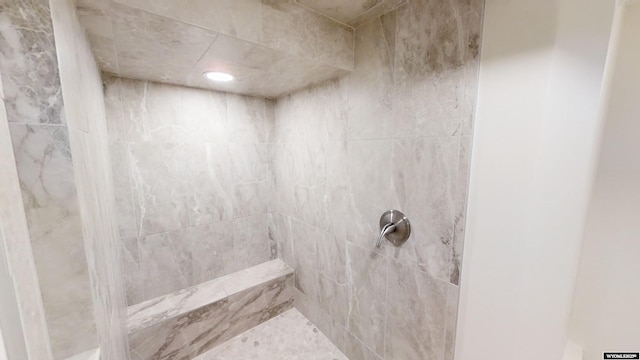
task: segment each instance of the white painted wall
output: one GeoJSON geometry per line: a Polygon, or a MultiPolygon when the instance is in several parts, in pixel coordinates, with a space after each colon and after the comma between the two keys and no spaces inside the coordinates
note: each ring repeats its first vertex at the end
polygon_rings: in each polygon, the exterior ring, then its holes
{"type": "Polygon", "coordinates": [[[460,310],[456,348],[456,360],[494,359],[549,360],[562,358],[578,261],[600,130],[598,111],[602,80],[613,14],[614,2],[599,0],[486,0],[479,87],[472,159],[466,235],[462,270],[460,310]]]}
{"type": "Polygon", "coordinates": [[[590,205],[573,307],[569,339],[584,348],[584,360],[601,360],[603,351],[640,351],[640,142],[638,138],[640,131],[640,4],[636,2],[620,8],[616,21],[616,42],[607,71],[608,83],[606,102],[604,136],[592,200],[590,205]]]}

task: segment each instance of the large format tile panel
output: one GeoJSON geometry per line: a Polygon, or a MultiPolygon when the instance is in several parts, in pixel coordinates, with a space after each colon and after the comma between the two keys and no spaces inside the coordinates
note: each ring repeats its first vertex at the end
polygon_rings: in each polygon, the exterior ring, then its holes
{"type": "Polygon", "coordinates": [[[191,358],[293,307],[293,270],[279,260],[274,260],[202,284],[129,307],[129,315],[128,326],[132,357],[137,360],[158,359],[191,358]]]}

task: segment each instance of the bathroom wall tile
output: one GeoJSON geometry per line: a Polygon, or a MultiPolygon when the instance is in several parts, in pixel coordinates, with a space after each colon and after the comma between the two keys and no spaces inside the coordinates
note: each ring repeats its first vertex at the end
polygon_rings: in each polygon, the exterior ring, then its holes
{"type": "Polygon", "coordinates": [[[67,128],[55,125],[33,125],[11,124],[10,129],[30,234],[34,259],[38,273],[51,344],[54,356],[63,358],[97,347],[97,337],[93,313],[93,308],[87,263],[84,246],[67,128]],[[69,310],[70,305],[74,311],[69,310]]]}
{"type": "Polygon", "coordinates": [[[436,278],[448,281],[450,274],[450,263],[454,225],[455,201],[459,160],[459,139],[451,137],[443,138],[416,138],[397,140],[394,144],[393,154],[394,182],[398,195],[400,207],[412,222],[412,235],[409,241],[399,248],[389,247],[390,256],[399,261],[416,265],[436,278]]]}
{"type": "Polygon", "coordinates": [[[199,284],[229,273],[234,265],[234,258],[230,258],[228,254],[233,254],[235,234],[232,231],[232,222],[218,222],[184,229],[180,231],[183,240],[187,242],[190,249],[192,264],[192,277],[191,285],[199,284]]]}
{"type": "Polygon", "coordinates": [[[315,299],[318,295],[318,279],[317,250],[318,230],[297,220],[292,220],[291,227],[291,235],[295,242],[294,248],[295,264],[294,268],[295,274],[295,284],[296,288],[309,297],[315,299]]]}
{"type": "Polygon", "coordinates": [[[262,6],[263,43],[275,49],[287,51],[298,56],[314,59],[348,70],[353,68],[352,46],[353,42],[353,33],[350,28],[318,14],[311,12],[289,0],[262,0],[262,6]]]}
{"type": "Polygon", "coordinates": [[[234,193],[234,181],[230,170],[232,160],[228,144],[224,143],[204,143],[189,146],[190,152],[187,162],[189,169],[188,183],[189,187],[189,218],[192,225],[199,225],[213,222],[230,220],[234,217],[238,203],[234,193]]]}
{"type": "Polygon", "coordinates": [[[287,216],[280,213],[271,213],[270,237],[275,237],[277,249],[277,257],[292,268],[295,267],[294,252],[293,245],[294,241],[292,237],[291,219],[287,216]]]}
{"type": "Polygon", "coordinates": [[[464,30],[461,17],[468,5],[462,2],[452,2],[444,3],[425,0],[414,0],[398,9],[395,68],[396,91],[395,96],[395,109],[399,128],[404,136],[447,136],[459,134],[463,121],[462,106],[465,100],[465,76],[464,65],[467,59],[467,48],[474,45],[464,41],[464,30]]]}
{"type": "Polygon", "coordinates": [[[441,359],[443,355],[447,306],[447,287],[445,283],[435,279],[415,268],[398,263],[393,261],[389,269],[387,322],[385,338],[385,359],[441,359]]]}
{"type": "Polygon", "coordinates": [[[188,205],[189,195],[187,179],[184,175],[188,173],[187,159],[190,155],[183,146],[171,143],[134,143],[129,146],[129,153],[132,171],[132,187],[137,207],[136,212],[139,234],[141,236],[175,230],[188,226],[189,222],[188,205]]]}
{"type": "Polygon", "coordinates": [[[137,205],[132,189],[131,166],[129,159],[129,143],[118,141],[110,144],[110,152],[114,185],[116,213],[120,237],[123,238],[137,237],[138,233],[138,227],[137,227],[135,206],[137,205]]]}
{"type": "Polygon", "coordinates": [[[149,293],[146,289],[145,261],[140,262],[142,276],[131,275],[129,303],[163,293],[184,283],[195,284],[275,258],[277,247],[275,238],[270,238],[268,214],[276,188],[273,171],[274,149],[265,142],[274,136],[274,103],[268,100],[168,85],[107,77],[106,86],[108,119],[119,213],[121,236],[127,238],[138,237],[140,242],[148,241],[149,235],[166,233],[169,239],[182,239],[185,243],[179,252],[190,259],[192,275],[187,281],[181,273],[173,277],[167,272],[169,286],[149,293]]]}
{"type": "Polygon", "coordinates": [[[382,354],[384,350],[385,311],[387,304],[386,293],[388,266],[388,259],[379,252],[370,247],[364,248],[354,244],[347,243],[347,272],[349,288],[349,309],[347,330],[363,341],[366,345],[377,353],[382,354]]]}
{"type": "Polygon", "coordinates": [[[266,102],[264,99],[250,97],[239,95],[227,94],[227,113],[229,119],[234,119],[230,123],[228,138],[237,143],[263,143],[267,141],[268,120],[266,102]]]}
{"type": "Polygon", "coordinates": [[[466,206],[467,202],[471,154],[472,141],[471,137],[464,136],[460,138],[459,164],[456,187],[455,208],[455,220],[453,238],[451,268],[450,281],[452,284],[459,285],[465,231],[466,221],[466,206]]]}
{"type": "Polygon", "coordinates": [[[348,292],[348,287],[346,283],[341,284],[321,273],[318,278],[318,302],[320,306],[328,315],[327,317],[337,322],[340,326],[344,326],[347,322],[347,314],[349,309],[348,292]]]}
{"type": "Polygon", "coordinates": [[[345,331],[344,324],[337,321],[316,302],[297,289],[294,289],[295,308],[302,313],[314,325],[336,346],[340,349],[344,348],[345,331]]]}
{"type": "Polygon", "coordinates": [[[181,113],[177,115],[182,118],[182,123],[186,125],[191,133],[189,134],[188,141],[202,141],[207,142],[220,143],[229,141],[228,135],[229,127],[229,120],[227,116],[226,94],[212,91],[206,91],[181,86],[178,90],[180,94],[181,104],[181,113]]]}
{"type": "Polygon", "coordinates": [[[394,167],[393,162],[393,152],[394,142],[387,140],[377,140],[373,141],[354,141],[347,144],[347,155],[349,166],[349,174],[350,188],[353,198],[355,210],[351,215],[352,222],[348,235],[348,240],[361,246],[370,247],[374,245],[379,233],[379,217],[386,210],[400,208],[398,196],[393,174],[390,170],[394,167]]]}
{"type": "Polygon", "coordinates": [[[107,81],[107,96],[111,99],[111,93],[110,89],[113,88],[113,97],[119,97],[123,114],[118,113],[116,108],[107,107],[108,123],[110,123],[109,132],[110,139],[114,139],[134,141],[147,141],[151,140],[151,136],[148,123],[148,115],[146,103],[148,84],[149,83],[120,78],[112,84],[107,81]],[[119,132],[113,132],[114,129],[119,132]]]}
{"type": "Polygon", "coordinates": [[[138,238],[123,238],[122,241],[123,276],[125,284],[127,304],[130,305],[140,303],[146,299],[144,291],[145,276],[140,261],[140,252],[138,246],[138,238]]]}
{"type": "MultiPolygon", "coordinates": [[[[0,176],[0,225],[2,232],[0,246],[6,251],[2,256],[6,258],[6,265],[14,278],[13,285],[18,306],[23,310],[21,318],[21,327],[24,334],[24,339],[29,357],[46,360],[52,359],[51,347],[37,271],[34,258],[20,186],[17,168],[11,141],[11,136],[4,101],[0,99],[0,161],[3,165],[3,170],[0,176]]],[[[2,97],[2,85],[0,80],[0,98],[2,97]]]]}
{"type": "Polygon", "coordinates": [[[483,1],[443,3],[409,0],[403,5],[379,18],[360,24],[355,32],[355,70],[335,85],[322,83],[278,99],[276,109],[276,141],[273,167],[276,186],[277,211],[291,220],[291,238],[297,274],[302,273],[301,279],[317,279],[318,291],[298,291],[296,306],[312,320],[323,319],[322,312],[338,324],[342,315],[327,298],[339,299],[341,255],[346,244],[345,270],[349,304],[343,341],[345,352],[354,359],[441,359],[445,352],[445,309],[448,305],[446,286],[457,282],[462,244],[468,168],[468,152],[477,84],[477,54],[483,1]],[[397,249],[385,241],[381,250],[374,247],[379,231],[379,216],[388,209],[398,209],[406,213],[412,222],[413,235],[405,245],[397,249]],[[318,103],[325,107],[345,107],[344,137],[326,136],[324,114],[316,107],[318,103]],[[316,264],[301,258],[309,240],[298,235],[306,228],[318,229],[316,264]],[[340,95],[323,97],[324,89],[340,95]],[[429,304],[431,310],[418,309],[418,304],[429,304]]]}
{"type": "MultiPolygon", "coordinates": [[[[233,240],[233,266],[230,266],[230,270],[236,271],[250,267],[270,260],[271,251],[269,241],[269,222],[268,214],[263,214],[259,215],[234,219],[232,224],[233,240]]],[[[227,232],[231,229],[226,229],[227,232]]]]}
{"type": "Polygon", "coordinates": [[[347,85],[343,79],[337,79],[323,82],[287,96],[278,99],[277,114],[278,119],[276,126],[278,133],[278,142],[311,142],[344,140],[346,135],[347,107],[347,99],[346,95],[347,85]],[[301,122],[296,120],[310,117],[316,118],[313,122],[301,122]]]}
{"type": "Polygon", "coordinates": [[[459,287],[451,284],[447,286],[447,304],[446,317],[445,340],[445,345],[444,360],[454,360],[455,344],[459,296],[459,287]]]}
{"type": "MultiPolygon", "coordinates": [[[[393,63],[394,51],[393,44],[384,32],[383,19],[378,18],[356,29],[355,56],[356,66],[353,72],[346,79],[348,91],[349,110],[348,117],[348,139],[379,139],[395,137],[397,131],[393,109],[394,80],[393,63]]],[[[395,17],[395,15],[389,15],[386,17],[395,17]]]]}
{"type": "Polygon", "coordinates": [[[359,339],[349,332],[346,332],[345,337],[345,347],[343,351],[349,358],[351,360],[382,360],[382,357],[377,355],[375,352],[368,347],[359,339]]]}
{"type": "Polygon", "coordinates": [[[0,68],[2,76],[5,104],[9,122],[36,124],[40,123],[51,124],[61,124],[65,122],[62,97],[58,72],[58,65],[53,37],[53,32],[48,3],[36,0],[21,1],[17,0],[8,0],[0,4],[0,12],[4,15],[0,28],[0,68]]]}
{"type": "Polygon", "coordinates": [[[144,277],[144,284],[143,282],[145,300],[169,293],[189,286],[193,284],[192,254],[189,241],[185,239],[183,232],[172,232],[146,236],[138,240],[139,255],[141,270],[144,277]]]}
{"type": "Polygon", "coordinates": [[[317,245],[318,251],[318,271],[323,275],[328,277],[338,284],[345,284],[347,280],[346,267],[346,242],[344,238],[339,238],[330,232],[322,231],[321,230],[317,245]]]}

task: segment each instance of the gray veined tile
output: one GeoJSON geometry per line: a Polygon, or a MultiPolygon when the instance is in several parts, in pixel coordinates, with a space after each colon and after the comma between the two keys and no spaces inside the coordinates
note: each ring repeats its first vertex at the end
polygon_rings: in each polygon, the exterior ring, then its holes
{"type": "Polygon", "coordinates": [[[181,230],[183,240],[187,242],[190,249],[192,264],[192,277],[191,285],[199,284],[232,272],[234,257],[230,256],[234,251],[234,244],[235,234],[231,231],[232,227],[232,221],[225,221],[192,227],[181,230]]]}
{"type": "Polygon", "coordinates": [[[262,214],[253,216],[234,219],[232,225],[232,229],[226,229],[226,231],[232,231],[233,235],[233,263],[229,263],[229,268],[235,268],[236,271],[269,261],[271,255],[271,251],[269,241],[269,223],[268,214],[262,214]]]}
{"type": "Polygon", "coordinates": [[[262,9],[263,39],[264,44],[276,49],[289,52],[304,58],[317,59],[322,62],[330,65],[349,70],[353,68],[352,48],[353,40],[353,34],[352,29],[324,16],[309,11],[291,1],[273,0],[264,0],[262,9]]]}
{"type": "Polygon", "coordinates": [[[458,168],[459,139],[451,136],[441,138],[415,138],[398,140],[394,143],[393,156],[394,183],[402,210],[412,222],[412,234],[408,242],[399,248],[389,247],[388,254],[398,261],[417,266],[436,278],[448,281],[450,274],[450,266],[455,216],[458,168]]]}
{"type": "Polygon", "coordinates": [[[0,54],[0,68],[2,75],[4,97],[8,121],[13,123],[46,124],[65,124],[62,96],[59,77],[57,70],[58,66],[53,38],[53,31],[49,8],[46,2],[32,1],[9,1],[0,5],[0,12],[4,15],[0,30],[0,54]]]}
{"type": "Polygon", "coordinates": [[[132,188],[137,203],[136,216],[138,223],[138,229],[141,236],[175,230],[188,226],[189,222],[188,210],[189,188],[185,175],[188,171],[187,161],[190,156],[185,147],[170,143],[134,143],[129,146],[132,175],[132,188]]]}
{"type": "Polygon", "coordinates": [[[347,272],[349,291],[349,310],[347,320],[347,330],[358,338],[371,349],[380,355],[384,352],[385,330],[386,321],[385,316],[387,305],[387,280],[389,264],[388,259],[379,252],[372,248],[364,248],[354,244],[347,243],[347,272]]]}
{"type": "Polygon", "coordinates": [[[141,269],[144,275],[144,281],[143,285],[145,297],[145,300],[169,293],[190,286],[192,283],[193,274],[192,265],[193,261],[191,252],[189,248],[189,242],[184,239],[181,233],[162,233],[160,234],[146,236],[138,240],[140,263],[141,269]]]}
{"type": "Polygon", "coordinates": [[[115,0],[115,2],[155,14],[228,35],[259,43],[262,37],[261,0],[246,0],[242,1],[228,0],[216,1],[214,12],[211,8],[211,2],[207,0],[199,0],[191,1],[187,4],[177,3],[171,0],[115,0]]]}
{"type": "MultiPolygon", "coordinates": [[[[395,119],[396,115],[393,108],[394,82],[393,61],[395,52],[393,38],[387,35],[388,21],[384,24],[382,19],[376,19],[356,29],[355,59],[357,65],[352,73],[347,76],[345,81],[348,91],[348,139],[373,139],[394,138],[397,134],[395,119]]],[[[395,35],[395,26],[390,32],[395,35]]],[[[390,15],[383,19],[388,19],[390,15]]]]}
{"type": "Polygon", "coordinates": [[[295,242],[294,246],[295,272],[295,284],[296,288],[309,297],[316,298],[318,291],[317,244],[318,235],[317,234],[318,230],[306,224],[296,220],[292,220],[292,225],[291,235],[295,242]]]}
{"type": "Polygon", "coordinates": [[[199,59],[205,52],[217,35],[214,32],[168,19],[157,15],[114,3],[109,10],[114,30],[115,46],[117,51],[119,71],[118,75],[130,78],[151,80],[161,82],[182,83],[182,79],[186,78],[199,59]],[[167,54],[171,54],[172,61],[166,61],[167,54]]]}
{"type": "Polygon", "coordinates": [[[447,283],[435,279],[415,268],[392,261],[389,271],[388,307],[385,340],[385,358],[414,360],[429,359],[441,359],[444,353],[445,331],[447,307],[447,283]]]}

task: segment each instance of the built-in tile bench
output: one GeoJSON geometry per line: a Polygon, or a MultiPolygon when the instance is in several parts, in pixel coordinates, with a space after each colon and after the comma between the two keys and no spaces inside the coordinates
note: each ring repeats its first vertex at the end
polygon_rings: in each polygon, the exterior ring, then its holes
{"type": "Polygon", "coordinates": [[[293,270],[280,260],[274,260],[226,276],[128,307],[127,323],[132,360],[190,359],[274,317],[293,307],[293,270]]]}

